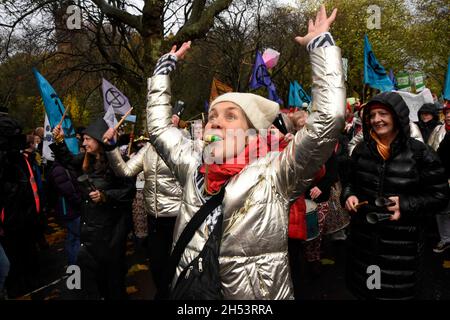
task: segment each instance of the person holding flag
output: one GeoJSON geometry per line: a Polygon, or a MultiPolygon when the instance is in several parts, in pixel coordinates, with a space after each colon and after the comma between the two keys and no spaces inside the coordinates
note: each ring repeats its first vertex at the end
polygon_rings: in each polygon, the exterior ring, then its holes
{"type": "Polygon", "coordinates": [[[110,166],[105,152],[110,147],[103,142],[103,135],[108,130],[108,126],[104,119],[98,118],[83,131],[83,145],[86,151],[84,155],[72,155],[64,142],[64,132],[59,125],[52,131],[56,142],[49,146],[55,155],[55,160],[71,171],[76,173],[78,185],[81,195],[81,228],[80,239],[81,243],[77,258],[77,264],[81,270],[81,284],[80,299],[104,299],[111,300],[126,299],[125,278],[127,269],[125,261],[126,243],[127,237],[131,223],[131,206],[135,193],[135,185],[133,179],[116,176],[110,166]]]}

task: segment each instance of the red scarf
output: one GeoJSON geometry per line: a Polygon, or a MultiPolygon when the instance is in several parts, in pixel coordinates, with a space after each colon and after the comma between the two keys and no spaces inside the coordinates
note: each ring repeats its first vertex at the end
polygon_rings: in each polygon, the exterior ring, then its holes
{"type": "Polygon", "coordinates": [[[218,193],[223,185],[231,178],[242,170],[250,161],[250,155],[254,158],[256,154],[258,158],[266,155],[268,151],[267,143],[258,135],[257,139],[253,140],[242,152],[237,158],[241,157],[244,154],[245,163],[239,163],[209,164],[203,164],[200,168],[200,173],[205,174],[205,191],[211,195],[218,193]]]}

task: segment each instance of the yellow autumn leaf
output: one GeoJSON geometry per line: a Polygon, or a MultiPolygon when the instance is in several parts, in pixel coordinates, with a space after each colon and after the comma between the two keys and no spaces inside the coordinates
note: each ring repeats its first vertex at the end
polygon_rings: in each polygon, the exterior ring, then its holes
{"type": "Polygon", "coordinates": [[[149,270],[147,266],[143,264],[134,264],[128,271],[128,275],[132,275],[137,272],[142,271],[147,271],[149,270]]]}
{"type": "Polygon", "coordinates": [[[126,289],[128,295],[134,294],[134,293],[138,292],[138,289],[134,286],[128,286],[126,289]]]}
{"type": "Polygon", "coordinates": [[[46,233],[45,237],[49,245],[54,245],[58,243],[62,242],[65,240],[66,234],[62,229],[61,231],[53,232],[54,233],[47,235],[46,233]]]}
{"type": "Polygon", "coordinates": [[[44,300],[55,300],[59,298],[60,297],[59,290],[53,291],[49,294],[49,295],[44,298],[44,300]]]}
{"type": "Polygon", "coordinates": [[[335,261],[334,260],[323,258],[325,259],[322,259],[320,260],[322,265],[334,265],[335,263],[335,261]]]}

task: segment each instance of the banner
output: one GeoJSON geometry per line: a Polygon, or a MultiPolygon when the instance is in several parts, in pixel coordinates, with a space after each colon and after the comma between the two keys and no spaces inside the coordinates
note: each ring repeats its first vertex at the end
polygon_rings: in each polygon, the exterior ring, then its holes
{"type": "Polygon", "coordinates": [[[411,84],[409,74],[406,72],[402,71],[397,74],[397,86],[399,91],[409,92],[413,91],[411,89],[411,84]]]}
{"type": "Polygon", "coordinates": [[[346,58],[342,58],[342,62],[344,75],[345,81],[347,81],[348,73],[348,59],[346,58]]]}
{"type": "Polygon", "coordinates": [[[118,114],[123,115],[131,108],[128,98],[119,90],[113,85],[105,79],[102,79],[102,91],[103,95],[104,107],[106,113],[111,106],[114,111],[114,113],[118,114]]]}
{"type": "Polygon", "coordinates": [[[44,129],[43,148],[42,154],[42,158],[47,160],[48,161],[54,161],[54,155],[49,146],[51,144],[55,141],[54,140],[52,133],[52,129],[49,122],[47,114],[45,113],[44,129]]]}
{"type": "Polygon", "coordinates": [[[409,116],[410,120],[414,122],[418,121],[418,116],[417,114],[422,105],[426,103],[434,103],[434,101],[431,93],[429,89],[427,88],[426,88],[422,90],[420,94],[415,94],[407,92],[401,91],[394,91],[396,92],[401,95],[401,96],[407,105],[409,109],[410,113],[409,116]]]}
{"type": "Polygon", "coordinates": [[[373,88],[379,89],[381,92],[393,90],[393,84],[384,68],[377,60],[375,56],[370,43],[366,34],[364,37],[364,83],[368,85],[373,88]]]}
{"type": "MultiPolygon", "coordinates": [[[[59,123],[65,111],[65,109],[60,99],[53,88],[47,80],[33,67],[33,72],[36,78],[37,82],[44,105],[45,109],[51,128],[56,127],[59,123]]],[[[75,131],[72,125],[69,115],[67,115],[62,123],[62,128],[65,134],[64,139],[68,149],[73,154],[79,154],[78,141],[76,138],[75,131]]]]}
{"type": "Polygon", "coordinates": [[[422,72],[415,72],[413,75],[413,80],[415,87],[416,94],[417,93],[419,93],[424,90],[425,86],[424,81],[424,76],[422,72]]]}
{"type": "MultiPolygon", "coordinates": [[[[220,81],[215,78],[213,78],[212,85],[211,84],[210,102],[209,100],[210,103],[219,96],[223,94],[228,92],[232,92],[233,90],[231,87],[220,81]]],[[[209,109],[209,104],[208,107],[209,109]]]]}

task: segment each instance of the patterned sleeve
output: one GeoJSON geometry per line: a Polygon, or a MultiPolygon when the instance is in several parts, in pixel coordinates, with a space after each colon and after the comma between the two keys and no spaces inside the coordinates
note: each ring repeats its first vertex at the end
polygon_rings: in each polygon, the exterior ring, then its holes
{"type": "Polygon", "coordinates": [[[335,46],[335,44],[334,40],[332,36],[329,32],[324,32],[319,35],[313,39],[308,43],[307,48],[308,52],[310,52],[319,47],[324,47],[335,46]]]}
{"type": "Polygon", "coordinates": [[[171,53],[167,53],[160,58],[157,63],[154,70],[153,76],[158,75],[167,75],[171,72],[176,69],[176,65],[177,59],[176,55],[175,55],[171,53]]]}

